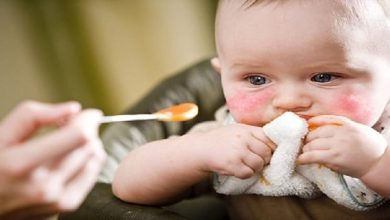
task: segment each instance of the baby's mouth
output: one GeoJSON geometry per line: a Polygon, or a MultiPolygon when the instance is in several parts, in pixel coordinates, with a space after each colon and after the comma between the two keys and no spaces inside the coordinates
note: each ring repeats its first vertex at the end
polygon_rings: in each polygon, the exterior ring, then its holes
{"type": "Polygon", "coordinates": [[[306,120],[308,120],[314,116],[311,115],[301,114],[297,113],[298,116],[306,120]]]}

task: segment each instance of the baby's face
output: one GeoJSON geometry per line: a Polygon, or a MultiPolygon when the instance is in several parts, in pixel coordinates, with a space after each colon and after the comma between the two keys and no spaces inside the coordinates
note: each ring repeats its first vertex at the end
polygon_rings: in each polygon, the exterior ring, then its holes
{"type": "Polygon", "coordinates": [[[354,11],[366,10],[361,17],[369,22],[363,24],[360,19],[356,18],[344,4],[351,4],[355,1],[331,1],[327,0],[305,1],[282,1],[282,3],[265,3],[257,4],[245,9],[238,0],[224,2],[219,11],[217,23],[217,46],[223,87],[228,106],[236,121],[253,125],[263,125],[286,111],[292,111],[306,118],[327,114],[346,116],[355,121],[371,126],[377,121],[390,97],[390,47],[388,41],[389,37],[388,22],[380,6],[374,1],[365,1],[369,10],[357,6],[354,11]]]}

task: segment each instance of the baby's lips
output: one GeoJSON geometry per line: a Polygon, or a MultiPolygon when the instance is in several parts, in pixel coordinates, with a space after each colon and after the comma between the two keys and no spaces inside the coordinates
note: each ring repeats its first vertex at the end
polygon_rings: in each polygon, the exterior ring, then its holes
{"type": "Polygon", "coordinates": [[[309,131],[312,131],[322,126],[326,125],[330,125],[339,126],[339,127],[343,125],[341,122],[334,122],[330,123],[322,124],[313,123],[309,123],[308,128],[309,131]]]}

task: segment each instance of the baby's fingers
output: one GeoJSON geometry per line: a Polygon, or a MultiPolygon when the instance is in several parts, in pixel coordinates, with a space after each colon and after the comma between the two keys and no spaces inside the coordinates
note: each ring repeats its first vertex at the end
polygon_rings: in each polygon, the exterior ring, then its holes
{"type": "Polygon", "coordinates": [[[261,170],[265,164],[265,160],[264,162],[263,158],[256,154],[250,153],[243,159],[243,163],[249,167],[252,171],[254,174],[257,171],[261,170]]]}
{"type": "Polygon", "coordinates": [[[248,166],[243,164],[243,165],[236,168],[233,173],[234,176],[239,178],[241,179],[245,179],[249,178],[254,175],[255,171],[251,168],[248,166]]]}
{"type": "Polygon", "coordinates": [[[316,151],[311,151],[305,152],[298,156],[296,160],[296,163],[301,165],[308,164],[316,163],[323,164],[328,164],[329,160],[330,162],[334,156],[328,151],[322,150],[314,150],[316,151]]]}
{"type": "Polygon", "coordinates": [[[257,142],[250,143],[250,145],[248,147],[251,152],[257,155],[263,159],[266,165],[269,162],[272,155],[273,148],[272,150],[269,146],[262,142],[256,141],[257,142]]]}
{"type": "MultiPolygon", "coordinates": [[[[256,141],[259,141],[264,144],[264,146],[268,147],[272,151],[274,151],[275,150],[277,146],[265,135],[263,129],[259,127],[252,127],[253,131],[251,133],[252,137],[256,139],[256,141]]],[[[253,145],[251,146],[255,146],[257,145],[253,145]]]]}
{"type": "Polygon", "coordinates": [[[315,139],[309,142],[302,147],[302,152],[305,152],[317,150],[329,150],[330,148],[330,140],[327,138],[317,138],[319,139],[315,139]]]}

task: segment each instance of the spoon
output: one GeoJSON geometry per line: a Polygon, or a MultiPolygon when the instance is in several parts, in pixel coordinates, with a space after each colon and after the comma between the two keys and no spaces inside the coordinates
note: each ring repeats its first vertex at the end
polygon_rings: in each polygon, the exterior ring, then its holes
{"type": "Polygon", "coordinates": [[[163,109],[151,114],[135,114],[131,115],[129,114],[123,115],[103,116],[99,123],[102,123],[118,122],[125,121],[148,120],[156,120],[172,122],[176,122],[185,121],[194,118],[198,113],[198,106],[192,103],[185,103],[173,106],[163,109]]]}

